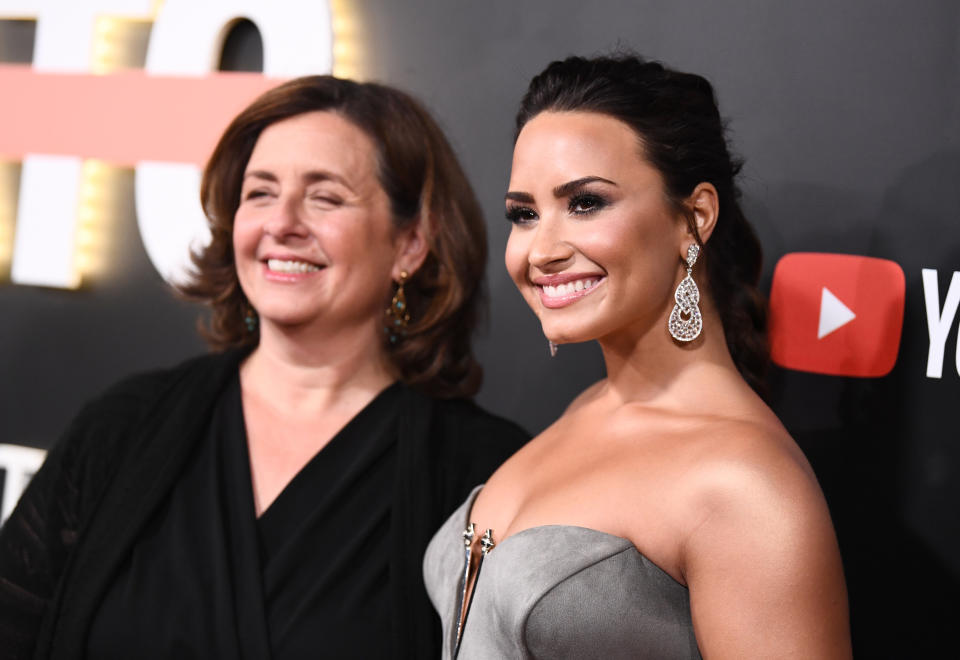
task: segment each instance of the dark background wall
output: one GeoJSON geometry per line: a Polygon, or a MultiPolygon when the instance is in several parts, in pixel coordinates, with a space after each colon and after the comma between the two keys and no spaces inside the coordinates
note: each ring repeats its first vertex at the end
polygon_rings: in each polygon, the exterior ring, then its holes
{"type": "MultiPolygon", "coordinates": [[[[938,269],[941,306],[953,271],[960,270],[960,218],[956,192],[960,174],[960,4],[949,0],[774,3],[769,2],[539,1],[448,2],[369,0],[352,4],[362,76],[408,89],[431,107],[457,149],[487,214],[491,254],[488,281],[491,302],[490,323],[476,344],[487,374],[479,402],[537,432],[547,425],[581,389],[604,374],[598,350],[592,345],[564,346],[552,361],[538,325],[504,272],[501,259],[508,229],[501,199],[509,176],[513,114],[528,80],[554,58],[627,47],[675,67],[701,73],[715,84],[736,150],[747,159],[742,181],[746,208],[762,239],[766,253],[765,290],[778,257],[794,251],[840,252],[888,258],[902,265],[907,283],[905,321],[898,362],[888,377],[864,380],[773,370],[771,403],[814,464],[834,515],[850,587],[855,643],[858,657],[915,657],[947,647],[947,626],[960,619],[960,514],[960,434],[957,422],[960,380],[955,363],[957,320],[949,334],[941,379],[925,377],[929,341],[920,269],[938,269]]],[[[192,329],[199,310],[175,300],[144,254],[134,216],[131,172],[118,174],[117,221],[106,246],[108,267],[74,292],[0,284],[0,442],[46,447],[53,442],[83,401],[126,373],[173,363],[204,349],[192,329]]],[[[0,58],[23,61],[30,34],[0,29],[0,58]]],[[[237,38],[231,58],[252,59],[255,39],[237,38]]]]}

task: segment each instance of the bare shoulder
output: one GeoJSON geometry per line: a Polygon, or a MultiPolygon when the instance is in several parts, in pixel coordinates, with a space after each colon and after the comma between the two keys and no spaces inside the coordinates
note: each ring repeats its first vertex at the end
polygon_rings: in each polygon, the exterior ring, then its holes
{"type": "Polygon", "coordinates": [[[624,463],[625,468],[635,473],[641,462],[650,462],[650,449],[657,455],[661,471],[670,477],[672,497],[692,515],[698,510],[700,519],[719,510],[741,507],[819,507],[823,502],[814,472],[802,452],[773,413],[758,400],[739,407],[730,414],[718,414],[663,411],[627,407],[604,422],[613,437],[621,438],[629,460],[624,463]]]}
{"type": "Polygon", "coordinates": [[[738,553],[748,544],[751,551],[769,551],[768,558],[780,557],[784,561],[795,561],[788,553],[801,553],[819,548],[833,552],[836,544],[828,509],[814,472],[800,449],[786,431],[775,420],[718,420],[703,427],[708,431],[694,443],[688,471],[680,487],[688,524],[684,534],[683,561],[686,575],[695,578],[697,567],[728,545],[738,553]]]}
{"type": "Polygon", "coordinates": [[[799,513],[809,508],[818,510],[825,505],[814,473],[803,453],[779,422],[772,417],[750,420],[721,418],[703,421],[697,440],[692,445],[694,463],[686,484],[692,505],[700,508],[705,516],[745,509],[754,511],[772,509],[781,514],[789,512],[799,513]]]}
{"type": "Polygon", "coordinates": [[[799,448],[775,420],[729,420],[715,423],[712,435],[697,444],[700,453],[684,487],[689,516],[681,553],[684,577],[690,589],[691,603],[698,639],[718,657],[850,657],[846,594],[839,553],[827,506],[813,472],[799,448]]]}

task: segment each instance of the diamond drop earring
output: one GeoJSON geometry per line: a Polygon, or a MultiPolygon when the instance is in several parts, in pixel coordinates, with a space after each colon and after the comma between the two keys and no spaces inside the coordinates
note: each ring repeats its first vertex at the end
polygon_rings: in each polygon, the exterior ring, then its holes
{"type": "Polygon", "coordinates": [[[692,277],[692,269],[700,253],[700,246],[696,243],[692,243],[688,248],[686,261],[687,265],[687,274],[677,287],[675,294],[676,304],[671,313],[668,323],[668,330],[674,339],[681,342],[688,342],[697,338],[702,330],[702,316],[698,305],[700,298],[699,290],[692,277]]]}

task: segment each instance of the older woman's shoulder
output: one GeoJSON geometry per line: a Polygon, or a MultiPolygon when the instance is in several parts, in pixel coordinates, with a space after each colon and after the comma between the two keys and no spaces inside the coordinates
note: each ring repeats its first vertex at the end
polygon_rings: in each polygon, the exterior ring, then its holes
{"type": "Polygon", "coordinates": [[[175,366],[136,373],[120,380],[91,399],[83,406],[55,445],[54,450],[62,454],[65,461],[88,459],[99,455],[112,464],[124,454],[122,448],[134,432],[152,419],[161,419],[175,411],[182,402],[190,402],[194,411],[202,409],[206,401],[212,402],[235,372],[242,355],[228,352],[191,358],[175,366]]]}
{"type": "Polygon", "coordinates": [[[477,483],[487,478],[497,467],[518,450],[530,439],[530,434],[518,424],[504,417],[486,410],[471,400],[460,398],[448,399],[432,398],[418,393],[414,396],[419,400],[421,409],[430,411],[425,429],[426,441],[433,459],[444,469],[476,475],[477,483]]]}
{"type": "Polygon", "coordinates": [[[515,451],[530,438],[530,434],[514,421],[488,411],[469,399],[456,398],[458,399],[434,399],[434,423],[449,437],[456,438],[458,443],[480,443],[509,444],[515,451]]]}
{"type": "Polygon", "coordinates": [[[133,412],[160,404],[164,398],[175,393],[182,388],[186,388],[183,394],[219,391],[230,377],[235,374],[243,354],[234,350],[221,353],[207,354],[190,358],[174,366],[139,372],[128,376],[113,384],[91,400],[81,411],[81,415],[102,412],[104,408],[120,412],[133,412]]]}

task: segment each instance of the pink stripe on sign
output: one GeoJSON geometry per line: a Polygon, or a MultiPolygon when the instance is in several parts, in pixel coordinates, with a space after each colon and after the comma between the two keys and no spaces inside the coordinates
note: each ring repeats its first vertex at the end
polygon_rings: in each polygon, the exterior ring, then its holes
{"type": "Polygon", "coordinates": [[[101,159],[117,165],[133,166],[140,161],[149,160],[203,165],[231,119],[259,94],[281,82],[256,73],[214,73],[201,77],[152,76],[142,70],[130,70],[104,75],[36,72],[30,65],[0,65],[0,89],[4,92],[0,106],[0,158],[19,161],[26,154],[65,155],[101,159]]]}

